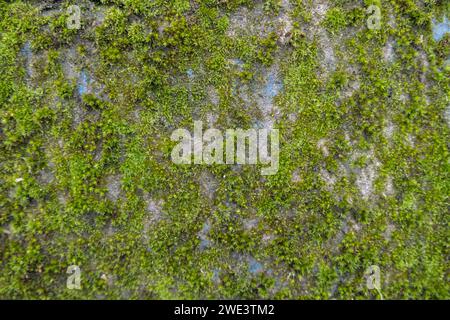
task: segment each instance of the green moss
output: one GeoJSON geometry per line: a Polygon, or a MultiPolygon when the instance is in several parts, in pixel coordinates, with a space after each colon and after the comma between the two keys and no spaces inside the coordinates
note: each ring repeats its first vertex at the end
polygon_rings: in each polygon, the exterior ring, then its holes
{"type": "Polygon", "coordinates": [[[106,0],[99,3],[80,1],[82,24],[81,30],[66,29],[68,1],[52,5],[52,10],[42,10],[33,2],[11,1],[0,4],[0,269],[0,298],[121,299],[203,298],[352,299],[379,299],[379,294],[366,288],[365,269],[374,264],[381,268],[381,291],[385,299],[448,299],[447,262],[449,171],[448,130],[448,72],[443,65],[448,56],[448,36],[436,44],[430,35],[431,20],[445,11],[444,3],[431,1],[365,1],[364,5],[376,4],[382,8],[382,29],[367,30],[365,8],[343,0],[331,1],[320,21],[315,1],[291,1],[288,9],[283,1],[182,1],[106,0]],[[277,175],[262,177],[257,166],[177,166],[170,160],[172,130],[183,127],[192,130],[194,120],[212,121],[216,128],[252,127],[266,119],[260,109],[270,71],[283,85],[274,100],[264,100],[280,133],[280,166],[277,175]],[[67,290],[67,267],[74,264],[82,269],[82,290],[67,290]],[[286,32],[287,42],[280,39],[289,18],[292,28],[286,32]],[[230,28],[245,28],[243,33],[230,34],[230,28]]]}

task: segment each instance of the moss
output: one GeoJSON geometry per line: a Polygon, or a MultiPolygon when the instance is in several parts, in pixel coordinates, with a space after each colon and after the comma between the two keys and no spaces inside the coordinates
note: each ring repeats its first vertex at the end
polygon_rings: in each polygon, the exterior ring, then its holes
{"type": "Polygon", "coordinates": [[[365,8],[343,0],[330,1],[320,19],[316,1],[245,1],[181,1],[107,0],[99,2],[81,1],[82,29],[67,29],[67,8],[72,2],[36,4],[32,1],[11,1],[0,4],[0,164],[0,298],[121,299],[151,299],[174,298],[379,299],[378,293],[366,289],[365,269],[374,264],[381,268],[381,292],[386,299],[448,299],[447,262],[448,128],[445,112],[448,108],[449,77],[444,65],[448,55],[448,36],[436,44],[430,32],[432,18],[442,16],[446,4],[432,1],[365,1],[364,5],[376,4],[382,7],[382,29],[367,30],[365,8]],[[192,130],[193,121],[199,119],[220,129],[252,127],[265,120],[260,102],[271,71],[276,71],[282,85],[270,104],[273,123],[280,129],[280,167],[277,175],[262,177],[257,166],[181,166],[171,163],[171,131],[182,127],[192,130]],[[82,290],[67,290],[67,267],[74,264],[82,269],[82,290]],[[234,22],[249,20],[244,33],[229,34],[234,22]],[[326,69],[323,59],[325,49],[335,57],[334,69],[326,69]]]}

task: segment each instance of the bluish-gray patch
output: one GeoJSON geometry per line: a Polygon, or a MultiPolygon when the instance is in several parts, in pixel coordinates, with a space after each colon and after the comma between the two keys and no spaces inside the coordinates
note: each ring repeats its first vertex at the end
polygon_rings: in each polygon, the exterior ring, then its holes
{"type": "Polygon", "coordinates": [[[26,41],[23,47],[22,47],[20,51],[22,55],[28,59],[30,59],[32,54],[31,45],[29,41],[26,41]]]}
{"type": "Polygon", "coordinates": [[[211,242],[209,241],[211,240],[207,239],[207,235],[209,232],[211,227],[209,223],[205,222],[202,229],[199,234],[200,240],[200,247],[199,245],[200,250],[203,250],[209,247],[211,242]]]}
{"type": "Polygon", "coordinates": [[[244,66],[244,62],[240,59],[238,58],[234,58],[236,59],[231,59],[231,61],[232,63],[240,68],[242,68],[244,66]]]}
{"type": "Polygon", "coordinates": [[[207,239],[203,239],[205,238],[201,239],[199,247],[201,251],[202,250],[203,250],[209,247],[210,245],[210,241],[207,239]]]}
{"type": "Polygon", "coordinates": [[[89,81],[88,76],[85,70],[82,70],[80,74],[79,80],[78,83],[78,92],[80,96],[86,93],[88,89],[88,83],[89,81]]]}
{"type": "Polygon", "coordinates": [[[446,18],[448,17],[444,17],[443,22],[437,23],[437,25],[435,20],[434,19],[432,25],[433,33],[433,37],[435,41],[440,41],[445,35],[445,34],[450,32],[450,24],[448,19],[446,18]]]}
{"type": "Polygon", "coordinates": [[[201,233],[206,235],[209,231],[211,227],[209,223],[205,222],[201,231],[201,233]]]}
{"type": "Polygon", "coordinates": [[[261,129],[265,128],[265,123],[263,121],[259,120],[255,120],[253,123],[253,126],[251,126],[255,129],[261,129]]]}
{"type": "Polygon", "coordinates": [[[283,84],[281,80],[278,77],[276,73],[272,72],[270,72],[268,76],[264,92],[266,96],[270,98],[274,98],[283,88],[283,84]]]}
{"type": "Polygon", "coordinates": [[[194,71],[192,69],[188,69],[186,73],[187,73],[188,78],[191,79],[194,77],[194,71]]]}
{"type": "Polygon", "coordinates": [[[25,59],[26,60],[25,65],[26,72],[28,77],[31,77],[32,73],[31,61],[32,59],[33,54],[32,51],[30,41],[26,41],[23,47],[21,48],[20,53],[25,59]]]}
{"type": "Polygon", "coordinates": [[[212,281],[215,283],[218,283],[220,280],[220,270],[216,268],[214,268],[213,271],[212,281]]]}
{"type": "Polygon", "coordinates": [[[249,258],[249,269],[250,273],[254,274],[259,273],[263,271],[263,267],[262,264],[257,261],[253,258],[249,258]]]}

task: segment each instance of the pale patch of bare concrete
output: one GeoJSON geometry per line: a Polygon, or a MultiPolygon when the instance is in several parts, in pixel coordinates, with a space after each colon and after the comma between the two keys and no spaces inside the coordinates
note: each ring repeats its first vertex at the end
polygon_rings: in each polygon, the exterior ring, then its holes
{"type": "Polygon", "coordinates": [[[201,192],[203,196],[207,197],[208,199],[213,200],[215,196],[216,191],[218,187],[218,184],[217,180],[214,176],[214,175],[207,171],[203,171],[200,175],[199,179],[200,189],[201,192]]]}
{"type": "Polygon", "coordinates": [[[21,63],[24,67],[25,71],[25,80],[28,86],[34,86],[38,87],[40,82],[44,81],[43,75],[45,67],[48,62],[48,51],[37,51],[33,50],[32,46],[30,41],[26,41],[21,49],[19,58],[21,63]]]}
{"type": "Polygon", "coordinates": [[[383,234],[384,239],[387,241],[391,241],[393,232],[397,231],[395,225],[388,223],[385,230],[383,234]]]}
{"type": "Polygon", "coordinates": [[[220,102],[220,99],[216,89],[212,86],[211,85],[207,87],[207,92],[209,101],[213,104],[213,105],[218,106],[220,102]]]}
{"type": "Polygon", "coordinates": [[[289,121],[293,123],[297,121],[298,115],[295,113],[289,113],[287,117],[289,121]]]}
{"type": "Polygon", "coordinates": [[[416,143],[416,139],[414,135],[412,134],[408,134],[406,137],[406,143],[412,148],[414,148],[416,143]]]}
{"type": "MultiPolygon", "coordinates": [[[[259,70],[252,81],[248,84],[238,83],[233,89],[245,108],[247,108],[249,113],[254,113],[257,120],[254,124],[254,127],[261,128],[273,128],[277,119],[281,114],[280,109],[275,105],[274,99],[283,89],[279,67],[281,56],[281,52],[275,53],[275,61],[271,67],[259,70]]],[[[229,37],[248,36],[267,37],[271,32],[275,32],[278,36],[278,42],[283,45],[289,42],[291,35],[293,24],[290,14],[292,10],[292,6],[288,0],[283,0],[277,18],[264,12],[263,3],[256,3],[252,9],[244,7],[240,8],[230,16],[230,24],[227,33],[229,37]]],[[[229,61],[231,68],[240,72],[244,70],[244,62],[239,59],[230,59],[229,61]]]]}
{"type": "Polygon", "coordinates": [[[106,7],[95,5],[91,3],[90,13],[91,12],[92,13],[91,20],[92,18],[91,26],[94,28],[99,26],[102,25],[105,19],[106,7]]]}
{"type": "Polygon", "coordinates": [[[152,220],[155,221],[159,220],[161,218],[162,212],[162,207],[164,202],[161,200],[153,200],[152,198],[148,197],[147,196],[145,200],[147,205],[146,208],[147,212],[148,212],[152,214],[152,220]]]}
{"type": "Polygon", "coordinates": [[[409,94],[405,93],[401,93],[398,98],[400,102],[405,103],[410,100],[410,98],[409,94]]]}
{"type": "Polygon", "coordinates": [[[112,222],[109,222],[108,226],[106,228],[105,232],[107,237],[111,237],[115,235],[117,231],[117,229],[113,226],[112,222]]]}
{"type": "Polygon", "coordinates": [[[388,120],[386,125],[383,129],[383,134],[386,139],[391,140],[395,131],[395,125],[391,122],[393,121],[388,120]]]}
{"type": "Polygon", "coordinates": [[[93,160],[96,162],[100,161],[102,157],[103,151],[103,142],[101,141],[97,143],[96,148],[94,151],[94,155],[93,160]]]}
{"type": "Polygon", "coordinates": [[[327,0],[317,0],[319,1],[314,1],[314,3],[311,12],[311,21],[313,25],[318,26],[322,22],[325,17],[327,12],[329,9],[329,4],[327,0]]]}
{"type": "Polygon", "coordinates": [[[253,104],[254,93],[250,86],[246,84],[242,84],[244,85],[239,86],[236,91],[237,91],[237,95],[244,105],[245,106],[247,107],[253,104]]]}
{"type": "Polygon", "coordinates": [[[55,178],[56,167],[55,163],[51,160],[54,156],[54,149],[53,151],[54,146],[51,143],[47,142],[43,148],[45,153],[45,159],[47,163],[45,167],[40,170],[37,177],[37,181],[42,185],[47,185],[51,184],[55,181],[56,177],[55,178]]]}
{"type": "Polygon", "coordinates": [[[280,93],[283,87],[280,77],[278,64],[274,63],[271,67],[263,71],[262,74],[261,82],[257,84],[255,91],[256,95],[255,99],[258,108],[262,115],[262,119],[257,126],[264,128],[273,128],[276,120],[280,117],[281,113],[279,109],[274,102],[274,98],[280,93]]]}
{"type": "Polygon", "coordinates": [[[143,219],[143,230],[142,234],[144,241],[148,241],[148,233],[150,230],[151,226],[155,224],[163,218],[163,206],[164,202],[161,200],[156,200],[151,197],[149,193],[145,193],[143,197],[146,207],[146,212],[143,219]]]}
{"type": "Polygon", "coordinates": [[[216,123],[218,119],[218,116],[215,114],[211,112],[208,112],[206,116],[207,124],[209,128],[213,128],[216,123]]]}
{"type": "Polygon", "coordinates": [[[229,26],[226,34],[230,37],[255,35],[261,37],[267,37],[267,35],[275,30],[273,26],[269,17],[265,16],[261,5],[257,5],[252,9],[245,7],[241,7],[229,17],[229,26]]]}
{"type": "Polygon", "coordinates": [[[86,113],[83,109],[79,104],[75,104],[73,108],[72,109],[73,121],[75,126],[77,126],[85,119],[86,113]]]}
{"type": "Polygon", "coordinates": [[[39,174],[37,178],[38,182],[42,185],[48,185],[52,183],[55,179],[55,176],[51,168],[47,167],[39,171],[39,174]]]}
{"type": "Polygon", "coordinates": [[[390,176],[388,176],[385,183],[385,187],[383,192],[383,196],[386,197],[393,196],[395,193],[393,181],[393,178],[390,176]]]}
{"type": "Polygon", "coordinates": [[[328,74],[336,69],[336,59],[332,42],[329,39],[327,34],[325,30],[321,30],[319,34],[319,46],[321,50],[321,52],[319,55],[319,61],[321,61],[322,69],[324,70],[325,74],[328,74]]]}
{"type": "Polygon", "coordinates": [[[281,115],[281,111],[277,106],[275,102],[275,98],[283,89],[283,84],[281,80],[280,72],[278,63],[274,63],[271,67],[262,69],[249,84],[240,84],[236,86],[235,93],[243,107],[247,109],[249,113],[253,113],[256,119],[253,126],[257,128],[273,128],[276,121],[281,115]]]}
{"type": "Polygon", "coordinates": [[[61,191],[60,190],[57,194],[57,198],[60,204],[64,207],[66,207],[66,206],[68,202],[68,196],[65,192],[61,191]]]}
{"type": "Polygon", "coordinates": [[[444,115],[444,116],[446,120],[449,127],[450,127],[450,106],[449,104],[445,110],[444,115]]]}
{"type": "Polygon", "coordinates": [[[386,63],[390,63],[394,62],[395,58],[394,43],[395,43],[394,40],[390,39],[389,39],[383,49],[383,56],[384,60],[386,63]]]}
{"type": "Polygon", "coordinates": [[[418,64],[420,67],[418,70],[420,78],[420,82],[424,84],[426,88],[429,88],[429,80],[428,82],[426,78],[429,70],[429,63],[427,55],[423,50],[419,50],[418,52],[417,61],[418,59],[418,64]]]}
{"type": "Polygon", "coordinates": [[[286,45],[290,40],[292,36],[293,24],[292,20],[289,14],[291,13],[292,7],[289,1],[287,0],[282,0],[281,3],[281,10],[282,8],[279,18],[278,16],[278,21],[277,25],[278,25],[277,31],[278,39],[281,45],[286,45]]]}
{"type": "Polygon", "coordinates": [[[25,67],[27,81],[30,81],[34,74],[33,66],[32,62],[33,58],[33,54],[30,41],[26,41],[22,49],[21,50],[21,54],[23,58],[25,67]]]}
{"type": "Polygon", "coordinates": [[[279,38],[279,42],[283,45],[286,45],[290,40],[292,36],[292,34],[293,26],[292,21],[287,14],[284,14],[283,16],[279,18],[279,20],[281,25],[282,26],[278,29],[277,34],[279,38]]]}
{"type": "Polygon", "coordinates": [[[200,245],[199,249],[202,250],[204,250],[211,246],[211,242],[208,236],[211,228],[211,225],[209,221],[206,221],[203,225],[202,229],[201,229],[197,235],[199,237],[200,241],[200,245]]]}
{"type": "Polygon", "coordinates": [[[350,80],[347,87],[343,90],[342,95],[344,98],[348,98],[352,97],[355,92],[357,92],[360,88],[360,81],[357,79],[353,80],[350,80]]]}
{"type": "Polygon", "coordinates": [[[71,48],[61,49],[61,56],[65,58],[64,59],[62,63],[62,67],[63,73],[66,78],[70,80],[76,81],[79,77],[80,73],[80,68],[77,66],[78,62],[78,55],[75,47],[69,47],[71,48]]]}
{"type": "Polygon", "coordinates": [[[320,171],[320,176],[325,183],[326,185],[325,187],[327,191],[331,192],[333,189],[334,184],[337,182],[337,177],[334,175],[333,175],[328,171],[322,168],[320,171]]]}
{"type": "Polygon", "coordinates": [[[326,15],[326,14],[329,9],[329,5],[328,1],[324,0],[320,0],[318,1],[314,1],[313,6],[311,9],[311,27],[306,32],[307,37],[312,41],[315,37],[318,42],[319,54],[318,61],[320,61],[321,67],[321,75],[326,77],[329,73],[334,71],[336,68],[337,60],[334,51],[334,45],[329,36],[327,31],[321,26],[321,24],[326,15]]]}
{"type": "MultiPolygon", "coordinates": [[[[78,55],[76,49],[73,47],[69,47],[71,48],[62,49],[61,57],[64,57],[62,61],[62,70],[65,78],[72,82],[73,84],[77,84],[80,78],[81,69],[78,65],[78,55]]],[[[86,112],[79,103],[75,103],[71,109],[72,113],[73,121],[74,125],[77,126],[84,120],[86,116],[86,112]]]]}
{"type": "Polygon", "coordinates": [[[267,233],[262,236],[262,242],[264,245],[268,245],[269,244],[276,239],[276,236],[275,235],[270,233],[267,233]]]}
{"type": "Polygon", "coordinates": [[[163,20],[158,23],[158,34],[161,39],[164,35],[165,30],[169,27],[169,23],[167,21],[163,20]]]}
{"type": "Polygon", "coordinates": [[[360,170],[359,174],[357,174],[356,179],[356,184],[361,193],[364,200],[369,200],[369,199],[373,193],[374,185],[375,180],[377,176],[377,171],[381,164],[381,163],[373,157],[373,161],[360,170]]]}
{"type": "MultiPolygon", "coordinates": [[[[81,100],[84,94],[92,94],[100,100],[110,101],[109,97],[105,94],[103,85],[99,83],[89,69],[83,66],[83,60],[88,58],[81,58],[78,53],[75,47],[68,47],[70,48],[61,49],[61,64],[63,73],[65,78],[74,85],[75,85],[78,99],[81,100]]],[[[85,120],[88,116],[92,115],[95,117],[99,117],[99,112],[94,110],[88,110],[82,107],[82,103],[76,103],[71,106],[71,110],[73,122],[75,127],[85,120]]],[[[89,51],[93,51],[95,50],[93,46],[89,44],[89,51]]],[[[91,67],[97,63],[92,60],[90,63],[89,67],[91,67]]]]}
{"type": "Polygon", "coordinates": [[[260,219],[258,218],[251,218],[253,219],[248,219],[244,220],[243,225],[245,230],[249,230],[253,229],[258,226],[260,219]]]}
{"type": "Polygon", "coordinates": [[[350,214],[349,214],[342,219],[341,226],[339,230],[334,237],[329,240],[327,244],[327,248],[328,247],[335,253],[339,251],[339,246],[342,242],[346,234],[350,232],[358,233],[361,229],[361,225],[356,222],[350,214]]]}
{"type": "Polygon", "coordinates": [[[241,72],[244,70],[244,62],[240,59],[228,59],[228,62],[231,68],[234,70],[241,72]]]}
{"type": "Polygon", "coordinates": [[[291,182],[294,183],[298,183],[302,181],[300,174],[300,170],[298,169],[297,169],[292,173],[291,182]]]}
{"type": "Polygon", "coordinates": [[[393,29],[396,29],[397,27],[397,25],[395,17],[393,13],[391,12],[390,11],[388,18],[388,26],[393,29]]]}
{"type": "Polygon", "coordinates": [[[329,151],[327,146],[328,140],[324,138],[322,139],[321,139],[317,142],[317,146],[322,153],[324,157],[328,157],[329,155],[329,151]]]}
{"type": "Polygon", "coordinates": [[[121,175],[111,175],[106,178],[107,193],[107,197],[112,201],[115,202],[119,199],[121,192],[121,184],[122,186],[121,179],[121,175]]]}
{"type": "Polygon", "coordinates": [[[275,18],[264,12],[263,5],[262,3],[255,3],[252,9],[245,7],[241,7],[229,16],[229,26],[226,32],[227,36],[234,38],[238,36],[256,36],[262,38],[267,37],[270,33],[275,32],[278,37],[278,42],[282,45],[286,45],[289,41],[292,35],[293,23],[290,15],[292,7],[288,0],[282,0],[280,4],[280,11],[277,17],[275,18]]]}
{"type": "MultiPolygon", "coordinates": [[[[322,179],[326,184],[326,189],[331,192],[333,189],[335,183],[342,177],[346,177],[349,181],[353,174],[355,178],[355,184],[364,200],[367,201],[372,198],[374,191],[374,183],[378,176],[378,170],[382,164],[375,156],[373,149],[366,151],[354,150],[350,156],[349,162],[340,162],[338,171],[334,174],[332,174],[327,170],[322,168],[320,171],[320,175],[322,179]],[[351,164],[356,162],[361,157],[367,158],[364,168],[354,168],[351,164]]],[[[352,202],[351,198],[347,201],[352,202]]]]}

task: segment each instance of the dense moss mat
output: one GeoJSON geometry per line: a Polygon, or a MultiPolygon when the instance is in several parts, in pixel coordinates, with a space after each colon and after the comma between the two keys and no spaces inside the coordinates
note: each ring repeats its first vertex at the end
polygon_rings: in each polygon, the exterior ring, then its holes
{"type": "Polygon", "coordinates": [[[141,298],[150,299],[173,298],[380,299],[379,293],[368,289],[364,272],[371,264],[381,267],[381,292],[386,299],[448,299],[449,179],[449,36],[434,41],[432,25],[449,15],[448,2],[437,0],[350,1],[344,0],[249,1],[245,0],[100,0],[96,1],[1,1],[0,11],[0,298],[141,298]],[[183,127],[192,130],[195,119],[219,129],[273,126],[280,129],[280,166],[277,174],[262,177],[258,165],[174,165],[170,159],[172,130],[183,127]],[[71,264],[81,267],[81,290],[66,289],[67,269],[71,264]],[[381,8],[381,29],[368,29],[366,8],[373,3],[381,8]],[[81,7],[81,29],[67,29],[68,6],[75,3],[81,7]]]}

